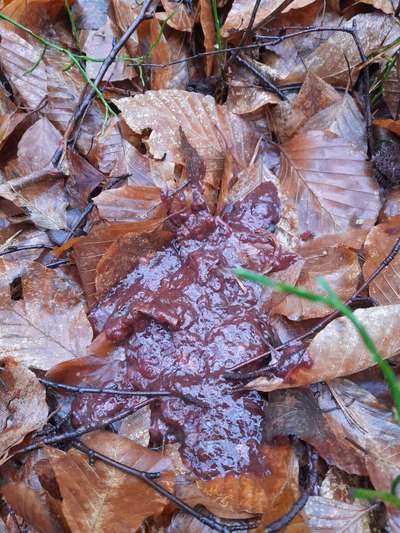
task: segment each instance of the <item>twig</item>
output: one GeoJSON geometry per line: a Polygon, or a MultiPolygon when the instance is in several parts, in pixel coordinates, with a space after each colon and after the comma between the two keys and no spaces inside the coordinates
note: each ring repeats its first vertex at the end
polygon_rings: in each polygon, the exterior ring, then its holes
{"type": "Polygon", "coordinates": [[[244,58],[239,55],[236,57],[236,61],[241,65],[254,74],[262,83],[264,87],[276,94],[283,100],[287,100],[287,98],[280,88],[274,84],[260,71],[244,58]]]}
{"type": "MultiPolygon", "coordinates": [[[[98,460],[129,475],[131,475],[141,480],[157,492],[172,502],[182,511],[188,514],[213,530],[223,533],[227,533],[239,530],[235,527],[231,528],[229,525],[221,524],[215,519],[201,513],[197,511],[188,505],[182,500],[170,492],[161,485],[157,483],[143,472],[139,471],[112,459],[98,452],[79,441],[75,441],[72,445],[82,452],[86,454],[90,460],[98,460]]],[[[245,529],[248,530],[248,521],[243,521],[245,525],[245,529]]]]}
{"type": "MultiPolygon", "coordinates": [[[[154,0],[145,0],[138,15],[130,25],[119,40],[114,45],[102,64],[93,83],[90,86],[86,85],[84,92],[85,96],[83,97],[82,101],[74,113],[67,128],[72,134],[77,124],[87,111],[98,91],[99,85],[118,54],[134,32],[138,27],[147,18],[147,11],[154,0]]],[[[62,153],[58,154],[58,151],[53,157],[53,162],[57,165],[62,156],[62,153]]]]}
{"type": "Polygon", "coordinates": [[[0,256],[2,256],[13,253],[26,250],[35,249],[47,249],[51,250],[53,247],[49,245],[45,244],[33,244],[31,245],[16,245],[7,247],[6,249],[0,252],[0,256]]]}
{"type": "Polygon", "coordinates": [[[307,446],[308,450],[308,485],[299,498],[293,505],[289,511],[284,515],[282,517],[266,526],[264,531],[267,533],[271,533],[280,531],[287,526],[304,507],[309,497],[312,493],[317,482],[317,464],[318,454],[309,446],[307,446]]]}
{"type": "Polygon", "coordinates": [[[44,445],[54,444],[58,444],[65,441],[77,439],[84,434],[103,428],[124,418],[136,412],[140,409],[152,403],[156,399],[152,398],[143,401],[133,407],[120,412],[119,414],[106,418],[99,422],[92,422],[75,430],[66,432],[62,434],[38,440],[36,442],[16,450],[12,455],[18,455],[33,451],[44,445]]]}
{"type": "MultiPolygon", "coordinates": [[[[357,298],[370,284],[394,259],[400,251],[400,237],[394,245],[388,254],[371,274],[345,303],[345,305],[351,305],[357,298]]],[[[262,354],[230,368],[228,371],[224,373],[224,377],[231,379],[253,379],[269,370],[266,368],[252,372],[237,374],[234,372],[248,365],[256,362],[267,356],[271,353],[271,349],[262,354]]],[[[273,349],[278,352],[289,346],[302,342],[320,331],[341,314],[337,310],[327,316],[320,322],[308,331],[303,334],[280,345],[273,349]]]]}
{"type": "Polygon", "coordinates": [[[143,396],[154,397],[176,397],[188,402],[189,403],[194,403],[198,405],[199,399],[194,399],[178,392],[172,391],[134,391],[127,389],[118,389],[113,387],[105,388],[91,387],[76,385],[71,385],[59,383],[50,380],[39,378],[39,381],[46,386],[53,389],[63,390],[75,394],[108,394],[116,396],[133,397],[143,396]]]}

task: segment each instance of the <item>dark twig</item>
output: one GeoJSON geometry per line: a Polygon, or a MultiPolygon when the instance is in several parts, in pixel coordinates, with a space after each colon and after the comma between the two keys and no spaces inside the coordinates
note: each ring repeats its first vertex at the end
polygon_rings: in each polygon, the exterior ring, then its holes
{"type": "Polygon", "coordinates": [[[75,430],[66,432],[62,434],[41,439],[31,444],[16,450],[12,455],[18,455],[33,451],[44,445],[57,444],[67,441],[76,439],[85,434],[100,429],[102,429],[110,424],[114,423],[121,420],[134,413],[156,400],[152,398],[143,401],[133,407],[120,412],[120,413],[111,417],[108,417],[99,422],[92,422],[75,430]]]}
{"type": "MultiPolygon", "coordinates": [[[[196,398],[192,398],[178,392],[172,391],[134,391],[126,389],[119,389],[111,387],[107,388],[90,387],[77,385],[71,385],[59,383],[50,380],[39,378],[39,381],[44,385],[52,389],[61,390],[75,394],[107,394],[116,396],[133,397],[139,397],[143,396],[152,397],[177,397],[189,403],[193,403],[199,405],[200,401],[196,398]]],[[[201,401],[201,407],[205,406],[201,401]]]]}
{"type": "MultiPolygon", "coordinates": [[[[345,305],[351,305],[358,297],[370,284],[394,259],[400,251],[400,237],[394,245],[388,254],[371,274],[345,303],[345,305]]],[[[320,331],[330,323],[330,322],[341,315],[338,311],[334,311],[305,333],[274,348],[275,351],[279,352],[290,346],[308,339],[320,331]]],[[[237,380],[240,379],[253,379],[266,372],[268,368],[261,369],[254,372],[251,372],[238,374],[234,372],[248,365],[256,362],[264,358],[270,354],[272,350],[268,350],[262,354],[232,367],[228,371],[224,373],[224,377],[237,380]]]]}
{"type": "Polygon", "coordinates": [[[32,245],[26,244],[28,245],[21,245],[9,246],[4,250],[0,251],[0,256],[2,256],[13,253],[26,250],[35,249],[46,249],[50,250],[53,248],[51,245],[43,244],[30,244],[32,245]]]}
{"type": "MultiPolygon", "coordinates": [[[[81,442],[75,441],[72,445],[82,452],[88,455],[89,459],[94,460],[98,460],[125,473],[133,476],[141,480],[157,492],[172,502],[182,511],[188,514],[213,530],[223,533],[227,533],[238,530],[237,526],[230,527],[229,525],[221,524],[215,519],[199,512],[188,505],[182,500],[170,492],[143,472],[139,471],[112,459],[88,447],[81,442]]],[[[248,530],[249,526],[248,521],[243,521],[243,529],[248,530]]]]}
{"type": "Polygon", "coordinates": [[[282,517],[266,526],[265,531],[267,533],[271,533],[280,531],[287,526],[304,507],[309,497],[312,493],[317,482],[317,464],[318,454],[308,445],[308,485],[299,498],[293,505],[289,511],[284,515],[282,517]]]}
{"type": "MultiPolygon", "coordinates": [[[[107,57],[106,57],[99,70],[92,86],[86,85],[82,101],[74,113],[71,119],[70,124],[67,128],[71,135],[73,134],[75,126],[81,119],[85,115],[97,93],[96,90],[103,79],[103,78],[121,50],[134,32],[138,27],[148,16],[147,12],[154,0],[145,0],[138,15],[130,25],[119,40],[115,43],[107,57]]],[[[61,153],[56,153],[53,157],[53,164],[57,165],[61,159],[62,155],[62,150],[61,153]]]]}
{"type": "Polygon", "coordinates": [[[235,60],[241,65],[251,72],[260,80],[264,87],[270,91],[276,94],[283,100],[287,100],[287,98],[280,88],[274,84],[260,71],[249,62],[242,56],[238,55],[235,60]]]}

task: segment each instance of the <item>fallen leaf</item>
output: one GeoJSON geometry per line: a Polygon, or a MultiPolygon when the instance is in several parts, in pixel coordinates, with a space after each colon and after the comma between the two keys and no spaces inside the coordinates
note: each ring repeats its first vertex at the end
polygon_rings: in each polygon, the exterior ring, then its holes
{"type": "MultiPolygon", "coordinates": [[[[264,377],[257,378],[247,385],[245,388],[268,392],[272,390],[293,387],[330,380],[335,378],[352,374],[370,367],[375,364],[368,350],[351,322],[346,317],[341,317],[334,320],[316,335],[296,365],[282,376],[264,377]]],[[[370,335],[382,357],[386,359],[396,354],[400,349],[400,340],[395,332],[400,325],[400,305],[389,305],[355,310],[355,315],[370,335]]]]}
{"type": "Polygon", "coordinates": [[[177,485],[177,495],[190,505],[202,504],[212,513],[223,518],[245,518],[255,514],[263,514],[263,522],[272,521],[277,518],[286,512],[279,508],[283,505],[286,498],[293,501],[298,495],[298,463],[292,448],[286,442],[273,445],[264,445],[266,464],[269,473],[263,477],[252,474],[243,474],[239,476],[229,475],[208,481],[197,480],[186,485],[177,485]]]}
{"type": "MultiPolygon", "coordinates": [[[[6,357],[0,360],[1,370],[1,376],[0,399],[2,407],[1,412],[0,457],[0,464],[4,463],[12,452],[9,451],[24,439],[26,435],[43,427],[47,421],[48,411],[46,400],[46,391],[32,372],[15,359],[11,357],[6,357]]],[[[3,329],[7,329],[7,325],[3,323],[3,329]]]]}
{"type": "Polygon", "coordinates": [[[384,119],[375,119],[374,121],[374,125],[377,126],[382,127],[387,130],[399,136],[400,136],[400,120],[384,119]]]}
{"type": "Polygon", "coordinates": [[[208,201],[211,206],[216,203],[216,193],[222,177],[225,155],[228,150],[232,152],[235,172],[248,167],[257,141],[255,132],[244,120],[229,112],[226,107],[216,105],[213,98],[196,93],[174,90],[167,91],[149,91],[142,95],[137,95],[133,98],[124,98],[116,101],[116,105],[121,109],[123,118],[134,132],[139,133],[152,129],[150,136],[144,140],[152,156],[156,159],[163,159],[178,164],[185,165],[180,143],[179,127],[181,127],[191,145],[199,154],[206,164],[205,184],[208,201]]]}
{"type": "Polygon", "coordinates": [[[362,503],[358,502],[351,503],[341,502],[337,500],[325,498],[320,496],[310,496],[304,509],[308,525],[311,533],[315,533],[323,531],[325,533],[335,533],[342,531],[348,533],[368,533],[371,531],[368,518],[369,507],[362,503]]]}
{"type": "Polygon", "coordinates": [[[0,151],[4,146],[9,137],[17,127],[25,118],[25,114],[17,111],[17,107],[15,105],[10,99],[5,90],[1,85],[0,88],[0,151]]]}
{"type": "Polygon", "coordinates": [[[392,189],[387,192],[386,198],[379,217],[379,222],[388,222],[392,217],[396,217],[400,215],[400,189],[392,189]]]}
{"type": "MultiPolygon", "coordinates": [[[[111,51],[114,43],[120,37],[118,28],[114,22],[107,16],[105,23],[101,26],[95,29],[86,30],[82,30],[79,37],[82,51],[86,53],[87,56],[101,60],[107,57],[111,51]]],[[[123,46],[116,59],[108,70],[104,78],[104,82],[114,82],[134,78],[136,75],[134,68],[126,62],[121,60],[122,56],[128,56],[127,50],[123,46]]],[[[86,62],[86,71],[89,77],[93,79],[96,78],[102,64],[101,61],[94,62],[90,60],[86,62]]]]}
{"type": "Polygon", "coordinates": [[[21,362],[35,368],[46,370],[57,363],[84,355],[92,337],[92,333],[78,289],[65,279],[61,278],[53,271],[37,264],[28,277],[22,279],[22,289],[23,299],[15,301],[8,295],[2,293],[0,303],[0,320],[2,324],[2,329],[0,333],[0,355],[11,355],[21,362]]]}
{"type": "Polygon", "coordinates": [[[66,186],[69,195],[79,207],[84,208],[86,207],[91,194],[102,182],[105,178],[105,176],[95,168],[85,159],[77,153],[69,150],[67,153],[67,158],[69,173],[69,177],[67,181],[66,186]]]}
{"type": "Polygon", "coordinates": [[[151,217],[163,217],[163,209],[161,205],[160,190],[154,187],[136,187],[128,185],[124,185],[116,189],[104,190],[101,194],[94,198],[94,202],[98,209],[101,218],[110,222],[132,222],[142,220],[151,217]]]}
{"type": "Polygon", "coordinates": [[[91,30],[96,30],[105,24],[107,17],[107,12],[109,5],[109,0],[75,0],[72,6],[72,10],[75,20],[78,29],[91,30]]]}
{"type": "Polygon", "coordinates": [[[301,132],[305,132],[318,129],[326,131],[331,131],[343,139],[351,143],[358,145],[361,149],[366,150],[366,130],[365,121],[353,98],[347,92],[339,101],[323,109],[307,120],[300,130],[301,132]]]}
{"type": "Polygon", "coordinates": [[[104,131],[100,131],[93,140],[93,143],[87,157],[91,164],[95,166],[99,171],[106,175],[121,175],[126,173],[126,171],[117,172],[113,172],[115,166],[119,160],[124,158],[123,144],[124,142],[121,134],[118,117],[112,117],[109,121],[104,131]]]}
{"type": "MultiPolygon", "coordinates": [[[[135,531],[147,517],[158,515],[162,512],[168,501],[138,479],[117,469],[98,461],[91,465],[85,454],[73,449],[66,453],[58,450],[47,448],[47,453],[57,479],[63,499],[62,504],[63,513],[72,533],[80,533],[84,531],[90,531],[94,533],[130,531],[135,531]]],[[[106,431],[97,431],[83,437],[83,442],[92,449],[128,466],[147,472],[161,472],[161,476],[157,482],[169,491],[174,491],[174,477],[171,463],[162,454],[146,449],[128,439],[106,431]]]]}
{"type": "Polygon", "coordinates": [[[31,526],[40,533],[58,533],[61,531],[65,531],[52,515],[48,507],[37,492],[23,482],[9,482],[1,486],[2,496],[15,512],[20,516],[31,526]]]}
{"type": "MultiPolygon", "coordinates": [[[[238,32],[245,30],[249,24],[253,9],[255,3],[250,3],[245,0],[234,0],[233,4],[226,20],[222,28],[222,36],[227,39],[231,33],[238,32]]],[[[253,28],[256,28],[264,24],[274,16],[280,13],[283,0],[275,0],[272,2],[268,0],[261,0],[259,8],[254,21],[253,28]]],[[[300,9],[314,2],[311,0],[296,0],[283,10],[281,11],[285,13],[294,9],[300,9]]]]}
{"type": "Polygon", "coordinates": [[[192,7],[184,3],[177,3],[172,0],[161,0],[161,4],[165,11],[165,14],[159,15],[163,20],[167,20],[168,25],[176,30],[185,32],[189,32],[192,30],[195,19],[192,7]]]}
{"type": "MultiPolygon", "coordinates": [[[[199,0],[200,14],[200,22],[204,36],[204,48],[206,52],[210,52],[214,50],[216,42],[215,37],[215,24],[213,15],[212,10],[212,3],[208,0],[199,0]]],[[[215,57],[211,55],[206,57],[205,62],[205,72],[207,78],[212,75],[215,57]]]]}
{"type": "Polygon", "coordinates": [[[18,164],[21,175],[26,175],[45,168],[51,167],[51,160],[54,153],[60,145],[62,137],[58,130],[52,125],[47,118],[41,118],[25,131],[18,144],[18,164]]]}
{"type": "MultiPolygon", "coordinates": [[[[315,293],[324,294],[323,290],[318,283],[318,278],[324,277],[341,300],[345,301],[351,297],[357,288],[360,272],[357,252],[344,246],[321,247],[319,242],[315,247],[312,240],[309,246],[297,251],[304,260],[302,270],[295,284],[300,287],[315,293]]],[[[289,294],[284,300],[272,309],[272,313],[284,315],[291,320],[302,320],[327,316],[332,310],[328,306],[302,299],[289,294]]]]}
{"type": "Polygon", "coordinates": [[[371,175],[371,165],[366,161],[364,152],[354,145],[329,132],[311,131],[304,134],[299,134],[281,146],[282,153],[279,180],[280,199],[285,208],[278,226],[278,232],[290,248],[295,248],[299,237],[306,235],[318,236],[343,232],[351,228],[371,228],[375,222],[380,208],[379,186],[371,175]]]}
{"type": "MultiPolygon", "coordinates": [[[[42,254],[43,249],[28,249],[4,255],[0,257],[0,287],[7,287],[14,279],[27,273],[31,264],[42,254]]],[[[0,247],[0,251],[8,246],[17,246],[42,245],[50,246],[50,242],[47,235],[44,231],[33,229],[28,229],[20,233],[16,230],[14,238],[1,243],[0,247]]]]}
{"type": "Polygon", "coordinates": [[[383,98],[385,102],[388,107],[393,119],[398,119],[400,111],[400,63],[398,55],[395,63],[390,72],[388,77],[383,81],[383,98]]]}
{"type": "Polygon", "coordinates": [[[394,7],[391,1],[389,0],[362,0],[362,3],[368,4],[373,6],[375,9],[379,10],[388,15],[393,15],[394,13],[394,7]]]}
{"type": "MultiPolygon", "coordinates": [[[[124,34],[132,22],[137,16],[139,13],[141,6],[135,2],[131,2],[131,0],[112,0],[112,3],[114,10],[116,20],[122,34],[124,34]]],[[[126,47],[131,57],[135,57],[136,54],[137,56],[138,40],[137,32],[136,31],[127,39],[126,47]]],[[[109,1],[107,1],[107,6],[109,5],[109,1]]]]}
{"type": "MultiPolygon", "coordinates": [[[[7,3],[2,10],[2,13],[22,24],[27,26],[34,31],[38,33],[42,32],[44,27],[51,22],[54,22],[57,17],[64,8],[64,4],[62,0],[13,0],[7,3]]],[[[15,31],[15,27],[1,20],[1,25],[11,28],[15,31]]],[[[19,31],[23,34],[22,30],[16,30],[19,31]]]]}
{"type": "MultiPolygon", "coordinates": [[[[395,243],[400,237],[400,216],[396,216],[383,223],[372,228],[367,237],[364,248],[365,258],[366,260],[363,266],[363,275],[366,280],[386,257],[395,243]]],[[[400,303],[400,276],[399,272],[400,264],[400,258],[398,254],[384,269],[369,285],[369,294],[373,298],[380,304],[395,304],[400,303]]]]}

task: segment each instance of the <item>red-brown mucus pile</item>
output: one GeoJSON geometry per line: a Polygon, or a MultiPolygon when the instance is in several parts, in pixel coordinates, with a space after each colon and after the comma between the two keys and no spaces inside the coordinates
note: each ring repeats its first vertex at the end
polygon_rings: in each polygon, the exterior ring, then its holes
{"type": "MultiPolygon", "coordinates": [[[[151,442],[158,444],[173,441],[179,441],[183,460],[200,478],[207,479],[232,473],[258,472],[264,469],[261,449],[262,429],[262,398],[258,392],[234,392],[236,385],[223,378],[222,374],[228,368],[266,351],[268,347],[266,341],[268,318],[263,309],[263,288],[254,284],[241,284],[232,273],[233,268],[240,266],[262,272],[270,273],[285,269],[298,258],[294,255],[284,251],[268,229],[279,220],[279,203],[275,186],[269,182],[264,182],[245,198],[225,209],[221,217],[211,215],[202,201],[193,199],[191,210],[180,216],[180,223],[174,240],[150,257],[140,261],[131,273],[98,302],[91,315],[96,334],[103,332],[118,347],[105,359],[100,359],[85,378],[85,382],[98,386],[116,385],[122,388],[175,391],[204,402],[204,407],[175,398],[166,398],[152,409],[151,442]]],[[[136,399],[87,395],[76,399],[73,406],[75,422],[80,423],[110,415],[134,403],[136,399]]]]}

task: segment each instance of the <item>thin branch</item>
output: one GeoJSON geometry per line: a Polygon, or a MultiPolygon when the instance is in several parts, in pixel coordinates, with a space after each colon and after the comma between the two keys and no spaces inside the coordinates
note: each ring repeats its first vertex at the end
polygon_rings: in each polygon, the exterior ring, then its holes
{"type": "Polygon", "coordinates": [[[280,88],[274,84],[260,71],[244,58],[239,55],[236,57],[236,61],[241,65],[251,72],[260,80],[262,84],[267,90],[271,91],[279,96],[283,100],[287,100],[287,98],[280,88]]]}
{"type": "Polygon", "coordinates": [[[44,385],[52,389],[61,390],[75,394],[107,394],[115,396],[132,397],[148,396],[149,397],[177,397],[189,403],[193,403],[199,405],[199,401],[181,393],[173,391],[134,391],[127,389],[119,389],[112,387],[105,388],[91,387],[76,385],[71,385],[59,383],[49,380],[43,378],[39,378],[39,381],[44,385]]]}
{"type": "Polygon", "coordinates": [[[155,401],[155,398],[146,399],[135,406],[120,412],[120,413],[111,417],[108,417],[99,422],[92,422],[80,427],[76,430],[66,432],[62,434],[43,438],[31,444],[16,450],[12,455],[19,455],[36,450],[37,449],[44,445],[57,444],[67,441],[73,440],[78,438],[84,434],[100,429],[102,429],[107,426],[123,419],[155,401]]]}
{"type": "Polygon", "coordinates": [[[51,250],[53,247],[49,245],[45,244],[33,244],[29,245],[18,245],[10,246],[0,252],[0,256],[2,256],[13,253],[26,250],[35,249],[46,249],[51,250]]]}
{"type": "MultiPolygon", "coordinates": [[[[370,284],[394,259],[400,251],[400,237],[394,245],[388,254],[371,274],[345,303],[345,305],[351,305],[357,298],[370,284]]],[[[224,377],[235,380],[252,379],[264,374],[269,368],[258,369],[258,371],[238,374],[234,372],[248,365],[259,361],[270,354],[272,350],[268,350],[262,354],[232,367],[224,373],[224,377]]],[[[305,333],[274,348],[274,351],[279,352],[288,347],[306,340],[320,331],[336,318],[340,316],[340,312],[336,311],[327,316],[316,325],[305,333]]]]}
{"type": "MultiPolygon", "coordinates": [[[[75,441],[72,445],[88,456],[89,460],[98,460],[129,475],[136,477],[145,483],[158,493],[160,494],[176,505],[180,510],[188,514],[203,524],[216,531],[223,533],[227,533],[238,530],[237,526],[229,527],[231,526],[219,522],[214,518],[203,514],[189,506],[182,500],[170,492],[144,473],[112,459],[98,452],[79,441],[75,441]]],[[[242,528],[248,530],[250,526],[254,526],[254,524],[244,519],[242,528]]]]}
{"type": "MultiPolygon", "coordinates": [[[[153,1],[154,0],[145,0],[138,15],[130,25],[119,40],[114,45],[102,64],[93,83],[85,87],[84,94],[82,101],[74,113],[66,130],[71,130],[71,135],[75,129],[75,126],[85,114],[89,108],[99,89],[98,88],[105,75],[119,53],[131,36],[142,22],[149,17],[147,12],[153,1]]],[[[58,155],[54,154],[53,159],[57,165],[62,156],[62,152],[58,155]]],[[[79,69],[80,64],[78,60],[75,57],[76,65],[79,69]]]]}

